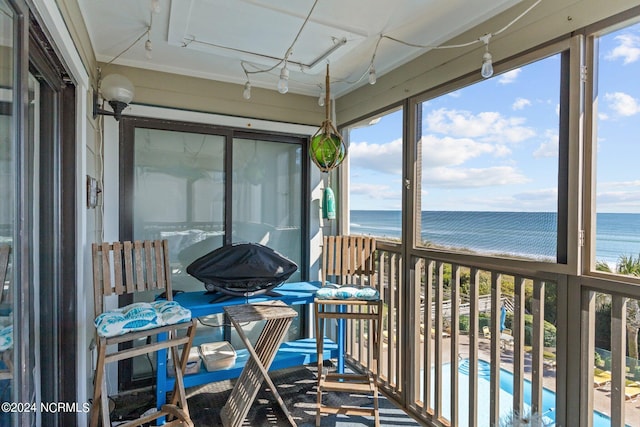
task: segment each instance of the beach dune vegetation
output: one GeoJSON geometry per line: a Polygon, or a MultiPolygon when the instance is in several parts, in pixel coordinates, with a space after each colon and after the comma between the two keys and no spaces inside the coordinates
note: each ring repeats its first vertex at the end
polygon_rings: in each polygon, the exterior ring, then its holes
{"type": "MultiPolygon", "coordinates": [[[[633,364],[632,368],[635,369],[639,354],[638,337],[638,333],[640,330],[640,307],[637,300],[630,298],[627,302],[627,322],[626,326],[627,332],[627,337],[628,355],[633,364]]],[[[631,276],[640,277],[640,253],[637,258],[632,255],[621,255],[618,260],[615,267],[615,271],[612,271],[610,265],[604,262],[596,262],[596,270],[604,272],[631,276]]],[[[609,294],[598,294],[596,301],[600,315],[608,310],[610,313],[611,300],[609,294]]],[[[610,334],[606,334],[607,340],[610,334]]]]}

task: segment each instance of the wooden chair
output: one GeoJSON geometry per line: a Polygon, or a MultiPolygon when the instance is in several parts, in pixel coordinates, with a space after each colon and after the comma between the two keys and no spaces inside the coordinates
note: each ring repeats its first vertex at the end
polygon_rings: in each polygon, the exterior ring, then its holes
{"type": "MultiPolygon", "coordinates": [[[[316,335],[318,371],[316,426],[320,426],[321,414],[369,415],[374,417],[375,425],[379,426],[379,412],[377,376],[380,371],[380,364],[383,306],[380,297],[374,300],[348,299],[325,299],[315,298],[316,335]],[[335,319],[348,323],[347,328],[351,330],[351,338],[357,338],[361,345],[366,341],[367,347],[360,355],[366,353],[369,358],[367,373],[347,373],[325,372],[323,364],[323,344],[325,319],[335,319]],[[345,392],[368,393],[373,395],[373,408],[367,408],[348,406],[329,406],[322,403],[323,392],[345,392]]],[[[325,236],[323,250],[322,277],[324,285],[329,281],[341,285],[350,285],[375,287],[375,266],[374,262],[375,240],[367,237],[347,236],[325,236]]]]}
{"type": "Polygon", "coordinates": [[[483,334],[484,338],[491,340],[491,332],[489,326],[483,326],[483,334]]]}
{"type": "MultiPolygon", "coordinates": [[[[7,245],[0,245],[0,309],[4,311],[8,307],[8,312],[11,312],[12,305],[11,296],[11,287],[11,282],[5,291],[6,276],[9,264],[9,258],[11,250],[11,246],[7,245]]],[[[13,348],[12,347],[0,352],[0,357],[4,364],[4,368],[0,369],[0,380],[11,379],[13,375],[13,348]]]]}
{"type": "MultiPolygon", "coordinates": [[[[183,376],[196,329],[196,320],[189,317],[187,322],[155,326],[151,329],[135,330],[119,335],[108,337],[102,336],[98,330],[96,334],[98,356],[94,381],[94,392],[90,426],[97,427],[101,408],[102,427],[111,426],[110,422],[106,378],[106,364],[166,349],[170,350],[175,364],[175,384],[169,405],[162,405],[160,410],[126,424],[127,427],[144,425],[164,416],[171,420],[166,426],[193,426],[188,410],[183,381],[183,376]],[[181,353],[177,352],[181,346],[181,353]]],[[[136,293],[146,291],[165,291],[167,300],[172,301],[171,272],[168,255],[168,240],[121,242],[92,244],[94,295],[95,312],[96,318],[103,313],[112,316],[113,310],[107,313],[105,306],[105,297],[136,293]]]]}

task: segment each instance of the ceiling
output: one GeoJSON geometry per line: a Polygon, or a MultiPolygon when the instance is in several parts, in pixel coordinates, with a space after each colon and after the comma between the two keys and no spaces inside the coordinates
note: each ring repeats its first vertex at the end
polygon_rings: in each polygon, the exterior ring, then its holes
{"type": "Polygon", "coordinates": [[[156,70],[240,84],[247,82],[246,70],[253,87],[276,88],[284,58],[292,45],[288,60],[290,93],[318,96],[324,83],[326,64],[330,63],[332,95],[340,96],[368,83],[368,69],[375,51],[374,67],[378,78],[397,67],[426,52],[426,48],[411,47],[379,36],[383,34],[400,40],[423,46],[438,46],[522,0],[189,0],[158,0],[159,13],[152,12],[152,0],[78,0],[98,61],[156,70]],[[148,37],[152,43],[151,59],[146,58],[145,43],[148,37]]]}

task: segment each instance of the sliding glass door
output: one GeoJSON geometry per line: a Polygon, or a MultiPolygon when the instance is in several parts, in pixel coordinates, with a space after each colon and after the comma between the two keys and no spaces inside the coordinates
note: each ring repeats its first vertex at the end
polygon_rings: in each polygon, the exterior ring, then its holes
{"type": "Polygon", "coordinates": [[[225,207],[225,136],[221,135],[143,128],[136,128],[134,148],[133,223],[133,238],[141,240],[148,239],[167,239],[169,243],[169,254],[173,269],[173,288],[183,290],[203,290],[202,284],[186,273],[186,267],[200,256],[223,245],[225,233],[224,211],[225,207]]]}
{"type": "MultiPolygon", "coordinates": [[[[204,284],[187,273],[186,268],[198,258],[222,246],[242,242],[260,243],[277,251],[298,264],[299,269],[288,281],[307,280],[307,237],[308,197],[308,162],[305,149],[307,139],[297,136],[251,132],[218,126],[142,118],[122,117],[121,125],[120,162],[121,166],[120,207],[120,240],[168,239],[172,272],[173,289],[181,291],[205,291],[204,284]]],[[[154,368],[146,358],[130,364],[120,363],[120,388],[127,388],[148,383],[154,368]]],[[[198,332],[200,342],[224,340],[234,340],[222,317],[205,320],[198,332]]],[[[291,329],[297,338],[302,329],[294,325],[291,329]]],[[[144,299],[152,299],[154,295],[145,295],[144,299]]]]}
{"type": "MultiPolygon", "coordinates": [[[[234,138],[233,143],[232,206],[232,242],[256,242],[274,249],[298,264],[302,265],[302,167],[302,147],[298,144],[291,144],[279,142],[245,138],[234,138]]],[[[293,281],[300,280],[301,273],[299,269],[289,280],[293,281]]]]}

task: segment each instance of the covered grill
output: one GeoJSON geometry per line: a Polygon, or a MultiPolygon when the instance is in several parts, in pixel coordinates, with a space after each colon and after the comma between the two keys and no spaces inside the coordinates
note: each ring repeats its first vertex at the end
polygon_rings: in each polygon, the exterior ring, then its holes
{"type": "Polygon", "coordinates": [[[297,264],[270,248],[256,243],[237,243],[219,248],[193,261],[186,269],[187,273],[203,282],[208,292],[223,294],[215,297],[216,301],[233,297],[248,297],[263,294],[277,296],[279,295],[271,290],[286,281],[298,268],[297,264]]]}

